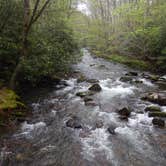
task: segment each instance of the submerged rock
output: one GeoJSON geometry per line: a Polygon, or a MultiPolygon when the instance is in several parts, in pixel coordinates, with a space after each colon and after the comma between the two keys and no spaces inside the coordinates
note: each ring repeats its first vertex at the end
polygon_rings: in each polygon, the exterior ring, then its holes
{"type": "Polygon", "coordinates": [[[156,106],[149,106],[145,108],[145,111],[148,112],[148,111],[151,112],[161,112],[161,111],[160,107],[156,106]]]}
{"type": "Polygon", "coordinates": [[[97,106],[98,104],[94,101],[88,101],[84,103],[86,104],[84,105],[89,106],[97,106]]]}
{"type": "Polygon", "coordinates": [[[124,76],[120,78],[120,81],[125,82],[131,82],[133,80],[132,77],[126,76],[124,76]]]}
{"type": "Polygon", "coordinates": [[[163,127],[165,126],[165,121],[163,119],[155,118],[152,120],[152,124],[156,126],[163,127]]]}
{"type": "Polygon", "coordinates": [[[115,135],[116,133],[115,132],[116,126],[112,125],[110,125],[107,130],[110,134],[115,135]]]}
{"type": "Polygon", "coordinates": [[[103,121],[97,121],[95,125],[95,128],[102,128],[104,125],[103,121]]]}
{"type": "Polygon", "coordinates": [[[166,93],[162,92],[158,93],[153,92],[155,93],[151,93],[147,94],[143,97],[141,98],[144,100],[145,100],[156,103],[160,105],[166,105],[166,93]]]}
{"type": "Polygon", "coordinates": [[[77,83],[85,82],[87,80],[85,76],[81,75],[77,80],[77,83]]]}
{"type": "Polygon", "coordinates": [[[138,73],[133,71],[126,73],[127,76],[138,76],[138,73]]]}
{"type": "Polygon", "coordinates": [[[93,101],[93,98],[89,97],[90,96],[85,96],[84,101],[85,102],[93,101]]]}
{"type": "Polygon", "coordinates": [[[122,116],[127,117],[129,117],[131,113],[131,110],[128,108],[125,107],[119,110],[118,109],[118,113],[122,116]]]}
{"type": "Polygon", "coordinates": [[[161,117],[165,118],[166,116],[166,112],[149,112],[148,116],[151,117],[161,117]]]}
{"type": "Polygon", "coordinates": [[[80,92],[76,93],[76,96],[78,96],[82,98],[87,96],[91,96],[95,94],[94,93],[90,91],[86,91],[84,92],[80,92]]]}
{"type": "Polygon", "coordinates": [[[135,80],[134,83],[138,84],[142,84],[144,82],[141,80],[135,80]]]}
{"type": "Polygon", "coordinates": [[[98,83],[99,83],[99,80],[95,79],[88,79],[87,82],[90,83],[95,83],[93,84],[98,83]]]}
{"type": "Polygon", "coordinates": [[[98,84],[94,84],[88,89],[91,91],[100,92],[102,89],[100,85],[98,84]]]}
{"type": "Polygon", "coordinates": [[[71,128],[80,129],[82,128],[82,125],[78,117],[72,117],[72,119],[70,119],[66,122],[66,126],[71,128]]]}

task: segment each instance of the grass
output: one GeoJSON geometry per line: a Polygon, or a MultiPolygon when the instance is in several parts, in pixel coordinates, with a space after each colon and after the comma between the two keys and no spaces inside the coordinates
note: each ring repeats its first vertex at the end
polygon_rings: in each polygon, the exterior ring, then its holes
{"type": "Polygon", "coordinates": [[[110,56],[106,56],[106,58],[112,61],[124,64],[133,68],[143,69],[145,70],[149,69],[150,64],[149,63],[142,60],[141,60],[127,56],[116,55],[112,55],[110,56]]]}
{"type": "Polygon", "coordinates": [[[99,57],[104,58],[110,61],[113,61],[119,63],[124,64],[128,66],[133,68],[145,70],[149,70],[151,65],[149,65],[151,64],[147,62],[134,57],[128,56],[117,55],[115,54],[110,55],[102,54],[102,53],[98,51],[94,51],[94,49],[92,52],[99,57]]]}

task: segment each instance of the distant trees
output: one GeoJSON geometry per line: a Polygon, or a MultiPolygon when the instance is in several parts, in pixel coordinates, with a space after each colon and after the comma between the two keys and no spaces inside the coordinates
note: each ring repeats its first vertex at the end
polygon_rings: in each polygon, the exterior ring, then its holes
{"type": "Polygon", "coordinates": [[[165,36],[166,28],[165,30],[166,21],[165,17],[166,17],[166,0],[88,0],[87,6],[88,6],[91,14],[88,16],[88,20],[89,32],[86,37],[89,45],[94,48],[108,54],[115,53],[123,55],[127,55],[136,56],[140,58],[151,60],[160,58],[161,55],[163,60],[165,56],[166,45],[164,40],[165,36]]]}

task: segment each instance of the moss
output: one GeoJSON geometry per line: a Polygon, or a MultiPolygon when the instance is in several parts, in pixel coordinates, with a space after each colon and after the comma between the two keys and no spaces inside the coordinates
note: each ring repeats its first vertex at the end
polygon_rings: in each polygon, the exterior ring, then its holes
{"type": "Polygon", "coordinates": [[[0,90],[0,110],[13,109],[17,108],[18,107],[24,107],[25,105],[19,101],[18,102],[19,98],[14,91],[13,91],[9,89],[4,88],[0,90]]]}
{"type": "Polygon", "coordinates": [[[148,116],[149,114],[149,117],[161,117],[165,118],[166,116],[166,112],[149,112],[148,116]]]}
{"type": "Polygon", "coordinates": [[[150,64],[149,63],[142,60],[137,59],[132,57],[127,56],[115,55],[111,55],[109,56],[105,56],[107,59],[112,61],[124,64],[129,66],[133,68],[144,69],[146,70],[150,68],[150,64]]]}

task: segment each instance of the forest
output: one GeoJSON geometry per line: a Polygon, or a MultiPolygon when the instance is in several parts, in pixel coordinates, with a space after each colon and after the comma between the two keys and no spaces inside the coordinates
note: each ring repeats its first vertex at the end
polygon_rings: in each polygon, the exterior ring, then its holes
{"type": "Polygon", "coordinates": [[[138,166],[151,166],[159,165],[164,166],[165,161],[164,156],[164,135],[166,112],[166,0],[0,0],[0,143],[0,165],[5,166],[11,165],[16,166],[28,165],[43,166],[51,165],[60,166],[72,165],[113,166],[129,165],[138,166]],[[12,152],[3,151],[9,144],[12,152]],[[9,137],[2,138],[7,133],[9,137]],[[9,133],[14,133],[14,139],[9,133]],[[49,150],[54,152],[45,154],[49,150]],[[20,146],[17,151],[17,142],[20,146]],[[117,140],[111,136],[117,136],[117,140]],[[72,127],[72,131],[67,130],[72,127]]]}

